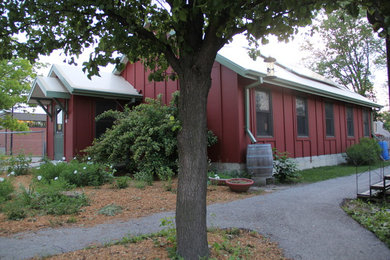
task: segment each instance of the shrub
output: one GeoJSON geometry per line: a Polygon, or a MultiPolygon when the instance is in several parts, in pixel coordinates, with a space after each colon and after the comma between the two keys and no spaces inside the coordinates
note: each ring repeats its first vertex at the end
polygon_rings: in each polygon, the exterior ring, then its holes
{"type": "Polygon", "coordinates": [[[18,176],[20,175],[24,175],[28,174],[29,166],[32,160],[31,157],[26,157],[25,155],[21,154],[20,154],[16,156],[12,156],[4,163],[9,166],[7,171],[12,175],[18,176]]]}
{"type": "Polygon", "coordinates": [[[127,176],[120,176],[122,177],[117,177],[115,180],[115,182],[114,187],[118,189],[123,189],[129,187],[129,183],[128,183],[130,180],[131,179],[127,176]]]}
{"type": "Polygon", "coordinates": [[[11,199],[11,195],[14,191],[14,188],[11,182],[7,179],[1,178],[0,176],[0,204],[10,199],[11,199]]]}
{"type": "MultiPolygon", "coordinates": [[[[100,162],[107,162],[117,165],[125,165],[127,170],[134,175],[136,179],[151,184],[154,178],[157,177],[161,180],[167,180],[177,173],[178,168],[177,135],[180,129],[180,123],[178,119],[177,104],[177,94],[175,94],[169,107],[162,104],[161,97],[156,100],[150,99],[146,99],[146,103],[137,106],[131,109],[127,107],[123,112],[115,111],[108,111],[96,118],[111,117],[116,119],[113,127],[105,132],[99,139],[95,140],[92,146],[88,147],[85,151],[96,160],[100,162]]],[[[208,140],[213,145],[218,139],[210,132],[208,140]]]]}
{"type": "Polygon", "coordinates": [[[370,138],[365,137],[361,139],[359,143],[351,146],[346,150],[346,159],[348,164],[355,165],[372,165],[379,161],[381,152],[381,149],[379,145],[375,140],[370,138]]]}
{"type": "Polygon", "coordinates": [[[273,165],[274,175],[279,182],[283,183],[292,182],[296,182],[300,177],[300,176],[296,163],[292,159],[288,157],[288,153],[286,152],[280,152],[275,148],[273,148],[273,165]]]}
{"type": "Polygon", "coordinates": [[[42,165],[35,171],[35,175],[42,180],[52,184],[56,179],[63,180],[69,184],[74,185],[78,187],[87,186],[99,186],[113,179],[113,172],[112,167],[103,164],[90,161],[86,162],[80,162],[76,160],[72,160],[70,163],[62,162],[55,164],[51,162],[46,163],[42,165]]]}
{"type": "Polygon", "coordinates": [[[177,166],[176,162],[177,156],[177,145],[176,136],[180,126],[177,117],[177,108],[173,103],[169,106],[163,106],[161,99],[157,100],[147,99],[147,103],[138,105],[132,109],[126,107],[123,112],[115,111],[109,111],[102,114],[98,119],[104,117],[112,117],[116,119],[113,127],[105,132],[99,139],[95,140],[93,146],[86,149],[86,152],[99,162],[107,162],[117,164],[121,164],[125,163],[127,170],[135,174],[135,178],[150,183],[155,175],[163,180],[167,179],[177,171],[177,166]]]}

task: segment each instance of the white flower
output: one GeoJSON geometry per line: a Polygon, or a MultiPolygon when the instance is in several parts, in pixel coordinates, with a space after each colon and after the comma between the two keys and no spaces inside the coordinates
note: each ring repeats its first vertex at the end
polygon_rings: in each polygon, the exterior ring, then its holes
{"type": "Polygon", "coordinates": [[[86,158],[89,160],[91,160],[91,157],[86,158]]]}
{"type": "Polygon", "coordinates": [[[3,182],[5,179],[4,178],[0,177],[0,182],[3,182]]]}
{"type": "Polygon", "coordinates": [[[83,167],[84,171],[87,167],[85,166],[83,167]]]}
{"type": "Polygon", "coordinates": [[[77,174],[78,171],[76,170],[74,170],[74,174],[77,174]]]}
{"type": "Polygon", "coordinates": [[[58,177],[55,177],[54,179],[55,181],[58,180],[58,177]]]}
{"type": "Polygon", "coordinates": [[[9,174],[11,175],[15,175],[15,172],[13,171],[9,174]]]}
{"type": "Polygon", "coordinates": [[[67,159],[64,157],[62,157],[62,161],[65,161],[67,159]]]}
{"type": "Polygon", "coordinates": [[[76,160],[76,157],[73,157],[74,160],[76,160]]]}
{"type": "Polygon", "coordinates": [[[38,181],[40,181],[42,178],[42,176],[37,176],[38,181]]]}

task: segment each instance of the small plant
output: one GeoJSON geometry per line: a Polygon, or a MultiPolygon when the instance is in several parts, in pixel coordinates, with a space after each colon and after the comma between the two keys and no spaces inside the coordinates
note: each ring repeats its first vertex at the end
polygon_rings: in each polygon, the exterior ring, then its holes
{"type": "Polygon", "coordinates": [[[233,239],[241,235],[241,230],[239,229],[226,229],[228,230],[223,230],[218,232],[222,232],[224,240],[221,242],[215,242],[212,246],[218,256],[223,256],[227,254],[229,255],[229,259],[249,259],[251,258],[250,245],[242,245],[239,241],[234,243],[233,239]]]}
{"type": "Polygon", "coordinates": [[[176,192],[176,191],[173,187],[172,179],[170,178],[169,178],[164,185],[165,192],[166,191],[176,192]]]}
{"type": "Polygon", "coordinates": [[[69,184],[58,179],[57,181],[49,184],[44,182],[32,184],[28,189],[22,186],[15,199],[12,200],[6,203],[3,210],[8,219],[16,220],[24,218],[28,216],[41,215],[59,215],[74,214],[79,212],[81,207],[88,205],[88,198],[83,194],[71,197],[64,194],[63,191],[70,188],[69,184]]]}
{"type": "Polygon", "coordinates": [[[108,216],[114,216],[122,212],[123,207],[114,204],[110,204],[105,206],[98,211],[98,214],[108,216]]]}
{"type": "Polygon", "coordinates": [[[14,191],[14,188],[10,180],[9,180],[5,178],[0,177],[0,204],[6,201],[11,199],[11,195],[14,191]]]}
{"type": "Polygon", "coordinates": [[[135,181],[134,183],[134,187],[135,187],[139,189],[145,189],[147,183],[143,181],[135,181]]]}
{"type": "Polygon", "coordinates": [[[115,180],[114,187],[118,189],[123,189],[129,187],[129,183],[130,179],[128,176],[120,176],[122,177],[117,177],[115,180]]]}
{"type": "Polygon", "coordinates": [[[379,161],[381,152],[381,149],[378,143],[373,139],[366,137],[362,138],[358,144],[353,145],[346,149],[346,159],[348,164],[355,165],[355,166],[362,165],[372,165],[379,161]]]}
{"type": "Polygon", "coordinates": [[[77,223],[77,218],[74,216],[69,217],[66,221],[66,223],[73,224],[73,223],[77,223]]]}
{"type": "Polygon", "coordinates": [[[112,180],[115,170],[112,169],[112,167],[101,163],[96,163],[89,160],[85,162],[80,162],[76,160],[72,160],[70,163],[62,162],[55,164],[51,162],[45,163],[35,170],[35,174],[37,178],[40,182],[42,180],[51,183],[57,180],[57,179],[61,179],[72,185],[79,187],[88,186],[99,186],[103,184],[112,180]]]}
{"type": "Polygon", "coordinates": [[[280,152],[275,148],[273,148],[273,163],[274,175],[278,181],[282,183],[295,182],[299,180],[300,176],[297,166],[297,164],[293,160],[288,157],[288,153],[286,152],[280,152]]]}
{"type": "Polygon", "coordinates": [[[28,174],[29,168],[31,166],[29,166],[32,161],[31,157],[27,157],[23,154],[20,154],[16,156],[11,156],[6,162],[5,164],[8,165],[8,169],[7,170],[10,175],[21,176],[19,175],[24,175],[28,174]]]}

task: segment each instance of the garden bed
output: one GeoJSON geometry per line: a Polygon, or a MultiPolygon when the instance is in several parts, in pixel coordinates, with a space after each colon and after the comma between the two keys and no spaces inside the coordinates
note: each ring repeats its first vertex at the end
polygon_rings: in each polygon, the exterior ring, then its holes
{"type": "MultiPolygon", "coordinates": [[[[283,254],[283,251],[278,247],[277,243],[271,242],[257,233],[245,230],[234,229],[224,230],[220,230],[216,229],[208,232],[208,241],[210,245],[210,259],[242,259],[281,260],[286,259],[283,254]]],[[[141,238],[126,239],[110,246],[98,246],[86,249],[79,250],[51,257],[44,259],[96,259],[96,255],[101,259],[172,259],[169,255],[168,251],[171,244],[166,237],[157,235],[152,235],[141,238]]]]}
{"type": "MultiPolygon", "coordinates": [[[[20,232],[29,231],[33,231],[44,228],[66,226],[91,226],[112,221],[121,220],[127,220],[133,218],[138,218],[160,212],[175,210],[176,202],[176,196],[175,192],[177,184],[177,180],[173,180],[172,183],[160,181],[153,182],[153,186],[144,186],[131,180],[130,186],[124,189],[113,188],[113,184],[106,184],[98,188],[92,187],[77,188],[75,191],[84,192],[89,199],[89,205],[82,208],[80,213],[73,215],[54,216],[50,215],[28,217],[19,221],[12,220],[8,220],[4,214],[0,212],[0,236],[5,236],[20,232]],[[114,204],[123,208],[116,216],[109,216],[98,214],[99,209],[111,204],[114,204]]],[[[208,187],[207,204],[231,201],[257,195],[260,191],[251,191],[239,194],[231,192],[227,186],[216,186],[212,185],[208,187]]],[[[30,175],[13,177],[13,183],[17,190],[20,184],[27,188],[30,183],[32,176],[30,175]]]]}

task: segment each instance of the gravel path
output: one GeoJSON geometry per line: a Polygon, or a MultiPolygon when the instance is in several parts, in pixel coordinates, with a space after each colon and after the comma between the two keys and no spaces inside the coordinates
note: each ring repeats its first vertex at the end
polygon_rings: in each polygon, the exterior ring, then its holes
{"type": "MultiPolygon", "coordinates": [[[[339,206],[344,198],[354,198],[356,192],[355,175],[347,177],[339,178],[313,184],[296,186],[268,194],[223,204],[216,204],[208,207],[208,220],[209,226],[220,227],[238,227],[252,229],[270,237],[274,241],[278,242],[280,247],[284,249],[286,256],[294,259],[323,260],[335,259],[339,260],[346,259],[357,260],[362,259],[390,260],[390,250],[370,232],[366,230],[345,214],[339,206]]],[[[23,259],[35,256],[45,256],[80,249],[92,244],[103,243],[118,239],[129,234],[138,234],[155,232],[161,229],[160,220],[165,217],[174,216],[173,212],[167,212],[139,219],[111,224],[104,224],[89,228],[72,228],[48,229],[30,233],[20,233],[8,238],[0,237],[0,259],[23,259]]]]}

